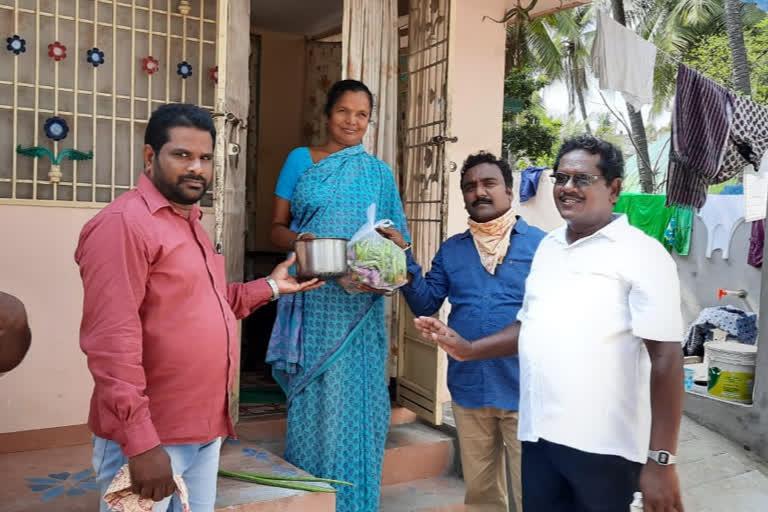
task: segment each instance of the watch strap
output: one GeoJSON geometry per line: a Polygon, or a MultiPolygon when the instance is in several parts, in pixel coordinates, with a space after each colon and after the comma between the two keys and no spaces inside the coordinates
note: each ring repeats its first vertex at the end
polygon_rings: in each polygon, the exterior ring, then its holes
{"type": "Polygon", "coordinates": [[[676,463],[676,456],[670,452],[665,450],[648,450],[648,457],[660,465],[666,466],[667,465],[672,465],[676,463]]]}

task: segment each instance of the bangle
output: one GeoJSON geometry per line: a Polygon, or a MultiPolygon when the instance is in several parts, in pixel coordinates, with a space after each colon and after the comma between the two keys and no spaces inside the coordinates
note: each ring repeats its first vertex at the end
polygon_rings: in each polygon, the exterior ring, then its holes
{"type": "Polygon", "coordinates": [[[275,301],[279,299],[280,295],[279,290],[277,284],[271,276],[266,276],[265,280],[271,289],[272,291],[272,296],[270,300],[271,301],[275,301]]]}

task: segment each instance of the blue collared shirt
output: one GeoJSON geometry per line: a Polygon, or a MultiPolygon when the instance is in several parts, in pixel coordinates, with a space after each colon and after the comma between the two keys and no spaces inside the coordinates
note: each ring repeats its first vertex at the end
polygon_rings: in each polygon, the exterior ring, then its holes
{"type": "MultiPolygon", "coordinates": [[[[415,262],[411,251],[407,251],[408,271],[413,277],[412,282],[400,289],[414,314],[418,316],[430,316],[437,312],[447,297],[451,305],[448,325],[466,339],[471,341],[496,333],[516,321],[517,314],[522,305],[526,281],[536,249],[546,233],[518,218],[510,236],[510,246],[503,262],[497,267],[495,275],[489,274],[482,265],[470,231],[453,236],[443,243],[433,260],[431,270],[423,277],[421,267],[415,262]]],[[[454,401],[464,408],[496,407],[500,409],[516,411],[519,405],[519,364],[517,356],[475,361],[458,362],[449,356],[448,386],[454,401]]]]}

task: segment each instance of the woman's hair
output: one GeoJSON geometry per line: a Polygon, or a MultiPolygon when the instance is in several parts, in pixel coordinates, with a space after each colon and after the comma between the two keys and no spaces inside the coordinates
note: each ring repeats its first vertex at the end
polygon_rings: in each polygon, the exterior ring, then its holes
{"type": "Polygon", "coordinates": [[[345,92],[365,92],[369,99],[370,109],[373,110],[373,96],[371,92],[365,84],[359,81],[350,79],[335,82],[327,93],[327,99],[324,111],[326,116],[330,117],[333,108],[345,92]]]}

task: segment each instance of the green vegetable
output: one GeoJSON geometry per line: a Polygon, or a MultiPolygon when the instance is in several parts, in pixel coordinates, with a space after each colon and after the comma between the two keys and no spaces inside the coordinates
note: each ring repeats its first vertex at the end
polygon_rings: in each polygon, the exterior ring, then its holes
{"type": "Polygon", "coordinates": [[[354,484],[347,482],[338,480],[319,478],[309,476],[303,477],[292,477],[258,473],[236,472],[221,469],[217,472],[221,476],[251,482],[263,485],[312,492],[336,493],[336,489],[309,485],[303,485],[299,483],[290,483],[293,482],[316,482],[350,486],[354,487],[354,484]]]}

